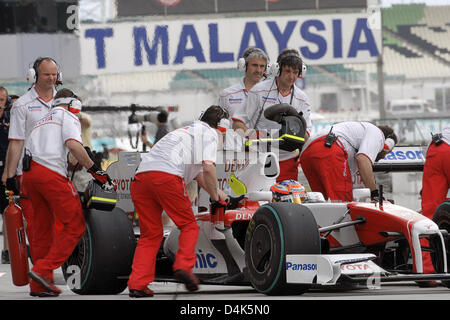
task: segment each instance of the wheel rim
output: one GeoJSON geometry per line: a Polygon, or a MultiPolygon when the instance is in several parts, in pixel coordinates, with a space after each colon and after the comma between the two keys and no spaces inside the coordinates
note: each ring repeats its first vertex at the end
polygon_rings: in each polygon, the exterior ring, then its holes
{"type": "Polygon", "coordinates": [[[272,258],[272,237],[270,232],[266,225],[258,225],[255,230],[252,237],[250,249],[250,259],[254,269],[258,273],[263,274],[270,266],[270,262],[272,258]]]}
{"type": "Polygon", "coordinates": [[[81,288],[83,288],[86,282],[89,277],[91,266],[91,261],[92,257],[91,256],[92,250],[90,238],[90,230],[89,225],[86,225],[86,230],[84,234],[78,243],[73,252],[69,257],[64,264],[67,270],[68,266],[77,265],[80,269],[80,274],[82,282],[81,283],[81,288]]]}

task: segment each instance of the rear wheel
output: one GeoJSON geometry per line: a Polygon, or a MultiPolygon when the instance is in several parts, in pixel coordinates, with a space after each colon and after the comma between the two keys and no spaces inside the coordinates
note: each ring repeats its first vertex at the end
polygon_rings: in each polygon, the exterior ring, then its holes
{"type": "Polygon", "coordinates": [[[252,284],[259,292],[270,295],[302,294],[309,289],[311,285],[286,283],[286,254],[320,254],[320,239],[317,224],[311,212],[307,207],[298,204],[281,202],[262,205],[255,213],[248,227],[245,240],[245,259],[249,279],[252,284]]]}
{"type": "Polygon", "coordinates": [[[132,226],[123,210],[116,208],[111,211],[85,210],[86,229],[85,233],[72,254],[64,264],[62,268],[64,276],[69,287],[72,291],[78,294],[117,294],[121,292],[126,288],[128,276],[131,272],[131,268],[136,242],[132,226]]]}
{"type": "MultiPolygon", "coordinates": [[[[446,229],[450,234],[450,201],[445,201],[437,208],[433,216],[433,221],[438,225],[439,229],[446,229]]],[[[442,248],[441,241],[439,237],[434,237],[430,242],[433,249],[431,256],[434,268],[437,273],[444,273],[444,261],[442,255],[442,248]]],[[[444,242],[446,250],[447,266],[447,272],[450,273],[450,239],[444,237],[444,242]]],[[[450,288],[450,281],[441,281],[444,285],[450,288]]]]}

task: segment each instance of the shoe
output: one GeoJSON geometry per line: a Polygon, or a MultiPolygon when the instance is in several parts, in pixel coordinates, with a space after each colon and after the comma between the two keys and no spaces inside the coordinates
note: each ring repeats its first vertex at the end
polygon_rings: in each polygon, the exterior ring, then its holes
{"type": "Polygon", "coordinates": [[[60,294],[48,291],[44,291],[40,292],[30,292],[30,296],[35,297],[43,297],[41,298],[48,297],[58,297],[59,295],[60,294]]]}
{"type": "Polygon", "coordinates": [[[416,281],[416,282],[420,288],[427,288],[438,287],[439,285],[439,283],[437,281],[433,280],[427,280],[423,281],[416,281]]]}
{"type": "Polygon", "coordinates": [[[10,264],[9,251],[7,250],[2,250],[1,257],[1,263],[4,264],[10,264]]]}
{"type": "Polygon", "coordinates": [[[36,272],[32,271],[31,271],[29,272],[28,273],[29,277],[35,281],[40,284],[44,287],[49,291],[54,293],[61,294],[62,292],[59,288],[55,286],[52,280],[47,277],[40,274],[36,272]]]}
{"type": "Polygon", "coordinates": [[[191,292],[199,289],[198,285],[200,282],[196,276],[181,269],[179,269],[174,272],[174,278],[185,284],[186,289],[191,292]]]}
{"type": "Polygon", "coordinates": [[[149,297],[153,297],[154,293],[153,291],[148,288],[143,289],[145,290],[129,289],[129,297],[138,298],[149,297]]]}

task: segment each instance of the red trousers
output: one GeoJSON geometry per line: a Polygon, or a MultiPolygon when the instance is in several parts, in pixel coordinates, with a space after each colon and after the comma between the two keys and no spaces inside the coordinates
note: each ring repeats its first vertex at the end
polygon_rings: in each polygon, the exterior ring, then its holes
{"type": "Polygon", "coordinates": [[[157,171],[148,171],[137,174],[131,183],[130,190],[135,209],[139,216],[141,234],[138,242],[133,261],[132,272],[128,281],[128,288],[142,290],[148,286],[154,279],[156,258],[163,236],[162,211],[164,210],[180,230],[179,241],[179,246],[173,266],[173,270],[181,269],[191,273],[196,261],[195,247],[198,239],[199,229],[192,210],[191,203],[187,195],[184,180],[179,176],[157,171]]]}
{"type": "MultiPolygon", "coordinates": [[[[24,173],[23,178],[23,182],[33,206],[34,211],[33,222],[33,240],[34,244],[33,255],[34,263],[33,270],[52,279],[54,270],[61,266],[71,254],[85,231],[85,223],[80,200],[78,194],[71,181],[67,178],[33,161],[32,161],[30,170],[24,173]],[[55,219],[57,219],[63,224],[62,230],[55,235],[55,219]]],[[[38,284],[31,281],[30,286],[32,292],[44,290],[38,284]]]]}
{"type": "Polygon", "coordinates": [[[297,157],[282,161],[279,162],[280,168],[280,173],[275,182],[279,182],[285,180],[293,180],[297,181],[298,179],[298,159],[297,157]]]}
{"type": "Polygon", "coordinates": [[[348,155],[344,148],[340,145],[339,140],[332,144],[331,148],[324,146],[324,139],[318,138],[309,145],[301,154],[300,161],[303,171],[309,183],[311,190],[315,192],[321,192],[325,199],[348,201],[353,201],[353,196],[351,174],[347,160],[348,155]]]}
{"type": "MultiPolygon", "coordinates": [[[[437,146],[433,143],[431,143],[426,154],[426,159],[423,172],[422,185],[422,200],[421,204],[422,208],[422,214],[431,219],[432,219],[437,208],[441,203],[445,201],[448,190],[450,187],[450,145],[444,142],[441,145],[437,146]]],[[[428,252],[423,252],[423,259],[424,273],[434,273],[434,268],[432,264],[431,257],[428,252]]],[[[428,245],[427,240],[422,239],[422,245],[428,245]]]]}

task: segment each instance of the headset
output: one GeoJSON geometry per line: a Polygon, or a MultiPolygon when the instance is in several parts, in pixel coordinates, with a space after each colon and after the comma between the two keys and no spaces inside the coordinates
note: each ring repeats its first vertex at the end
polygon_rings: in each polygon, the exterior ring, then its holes
{"type": "Polygon", "coordinates": [[[59,65],[53,58],[49,57],[40,57],[36,59],[31,68],[28,69],[26,77],[27,82],[31,82],[36,83],[36,82],[38,78],[38,68],[42,62],[46,60],[50,60],[54,62],[57,66],[57,76],[56,85],[58,85],[62,84],[62,73],[59,65]]]}
{"type": "Polygon", "coordinates": [[[78,97],[74,95],[75,96],[69,97],[59,98],[55,99],[53,104],[55,107],[59,105],[66,104],[68,105],[68,110],[73,113],[75,114],[80,112],[82,108],[82,104],[78,97]]]}
{"type": "Polygon", "coordinates": [[[277,62],[271,64],[269,70],[269,74],[276,77],[280,76],[281,71],[283,64],[283,60],[289,57],[295,57],[299,59],[300,61],[301,67],[299,72],[298,77],[301,78],[306,74],[307,68],[299,54],[300,53],[294,52],[288,52],[283,54],[282,54],[278,57],[277,62]]]}
{"type": "Polygon", "coordinates": [[[384,145],[383,147],[383,151],[387,152],[387,153],[391,152],[395,145],[395,140],[393,138],[393,133],[390,133],[385,139],[384,145]]]}
{"type": "Polygon", "coordinates": [[[266,67],[264,73],[266,73],[268,69],[269,62],[269,58],[268,57],[264,51],[258,48],[252,47],[250,47],[245,50],[242,57],[238,60],[237,69],[241,72],[246,72],[249,59],[253,57],[253,54],[258,53],[263,56],[266,61],[266,67]]]}

